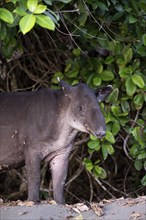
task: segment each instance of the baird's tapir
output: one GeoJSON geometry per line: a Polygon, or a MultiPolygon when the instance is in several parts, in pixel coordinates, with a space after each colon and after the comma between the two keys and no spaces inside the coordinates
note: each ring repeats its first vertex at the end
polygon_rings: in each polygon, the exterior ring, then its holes
{"type": "Polygon", "coordinates": [[[109,86],[96,90],[94,93],[86,84],[80,83],[75,86],[71,86],[62,80],[59,83],[61,88],[56,90],[47,88],[41,89],[37,91],[27,92],[22,92],[0,93],[0,169],[16,168],[25,165],[27,170],[28,190],[28,199],[35,202],[39,201],[40,173],[40,167],[41,161],[50,162],[53,184],[53,196],[55,201],[59,204],[64,204],[64,198],[63,194],[65,182],[67,174],[68,164],[68,158],[73,146],[76,135],[80,131],[95,135],[98,138],[102,138],[106,133],[105,119],[101,110],[98,104],[99,101],[103,101],[110,93],[113,87],[109,86]]]}

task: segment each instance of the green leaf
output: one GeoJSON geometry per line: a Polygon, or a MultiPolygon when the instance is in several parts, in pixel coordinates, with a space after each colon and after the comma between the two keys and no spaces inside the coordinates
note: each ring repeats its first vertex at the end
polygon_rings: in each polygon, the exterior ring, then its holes
{"type": "Polygon", "coordinates": [[[109,154],[112,155],[115,151],[112,145],[108,145],[106,146],[109,154]]]}
{"type": "Polygon", "coordinates": [[[102,82],[101,78],[97,76],[93,78],[93,85],[96,86],[100,86],[102,82]]]}
{"type": "Polygon", "coordinates": [[[146,175],[142,178],[141,182],[143,186],[146,186],[146,175]]]}
{"type": "Polygon", "coordinates": [[[93,150],[99,151],[100,149],[100,140],[98,139],[94,140],[89,140],[87,144],[90,149],[95,149],[93,150]]]}
{"type": "Polygon", "coordinates": [[[130,15],[129,18],[129,23],[131,23],[132,24],[137,22],[137,18],[132,15],[130,15]]]}
{"type": "Polygon", "coordinates": [[[146,159],[146,151],[145,151],[141,153],[140,153],[137,158],[137,159],[142,160],[142,159],[146,159]]]}
{"type": "Polygon", "coordinates": [[[114,121],[112,128],[112,133],[113,135],[117,135],[120,130],[120,123],[118,121],[114,121]]]}
{"type": "Polygon", "coordinates": [[[141,109],[143,105],[144,99],[143,94],[137,94],[134,98],[134,104],[136,105],[136,109],[141,109]]]}
{"type": "Polygon", "coordinates": [[[121,107],[123,112],[129,112],[130,110],[130,106],[128,101],[124,100],[122,101],[121,102],[121,107]]]}
{"type": "Polygon", "coordinates": [[[28,0],[27,3],[27,8],[30,10],[28,11],[34,12],[38,4],[38,0],[28,0]]]}
{"type": "Polygon", "coordinates": [[[132,133],[134,137],[141,146],[144,147],[145,145],[145,141],[143,135],[144,137],[143,130],[138,126],[136,126],[136,127],[132,129],[131,133],[132,133]]]}
{"type": "Polygon", "coordinates": [[[119,117],[120,116],[124,116],[128,115],[128,112],[122,112],[120,106],[116,105],[113,105],[111,108],[112,111],[114,115],[119,117]]]}
{"type": "Polygon", "coordinates": [[[108,145],[102,144],[101,151],[102,149],[102,155],[105,161],[108,155],[108,151],[106,146],[108,145]]]}
{"type": "Polygon", "coordinates": [[[16,7],[16,8],[13,12],[20,16],[24,16],[28,14],[27,13],[25,10],[20,7],[16,7]]]}
{"type": "Polygon", "coordinates": [[[139,147],[140,147],[136,142],[135,145],[134,143],[130,149],[130,155],[134,158],[136,158],[139,152],[139,147]]]}
{"type": "Polygon", "coordinates": [[[144,46],[146,46],[146,34],[143,34],[142,38],[144,46]]]}
{"type": "Polygon", "coordinates": [[[107,129],[105,139],[111,143],[114,144],[115,143],[115,139],[112,133],[108,130],[107,129]]]}
{"type": "Polygon", "coordinates": [[[12,24],[14,21],[14,19],[12,13],[8,10],[4,8],[0,8],[0,19],[8,23],[12,24]]]}
{"type": "Polygon", "coordinates": [[[36,17],[32,14],[28,14],[26,15],[22,18],[21,19],[19,23],[19,26],[22,33],[25,34],[31,30],[34,26],[36,21],[36,17]]]}
{"type": "Polygon", "coordinates": [[[139,87],[140,88],[144,88],[145,84],[143,79],[140,75],[136,74],[135,73],[132,77],[132,79],[133,83],[139,87]]]}
{"type": "Polygon", "coordinates": [[[101,167],[97,165],[94,165],[93,172],[96,177],[100,177],[100,178],[104,179],[108,176],[107,175],[104,169],[101,167]]]}
{"type": "Polygon", "coordinates": [[[108,99],[110,102],[111,103],[116,103],[118,99],[119,93],[119,89],[117,88],[113,90],[109,96],[108,99]]]}
{"type": "Polygon", "coordinates": [[[133,95],[136,91],[136,86],[133,82],[133,81],[131,77],[128,77],[125,84],[126,86],[126,91],[129,96],[133,96],[133,95]]]}
{"type": "Polygon", "coordinates": [[[134,166],[139,172],[141,170],[143,166],[142,161],[143,160],[137,160],[134,162],[134,166]]]}
{"type": "Polygon", "coordinates": [[[129,63],[131,60],[133,56],[133,52],[132,48],[129,48],[124,54],[124,61],[125,59],[126,63],[129,63]]]}
{"type": "Polygon", "coordinates": [[[124,67],[120,68],[119,73],[120,77],[124,79],[126,79],[131,75],[133,71],[132,66],[128,66],[130,67],[124,67]]]}
{"type": "Polygon", "coordinates": [[[48,28],[46,29],[53,30],[54,32],[55,28],[55,25],[51,18],[47,16],[43,15],[36,15],[36,23],[40,25],[39,26],[43,27],[44,28],[48,28]]]}
{"type": "Polygon", "coordinates": [[[104,70],[100,75],[100,76],[103,81],[110,81],[114,79],[114,75],[112,71],[108,70],[104,70]]]}
{"type": "Polygon", "coordinates": [[[90,171],[93,169],[93,164],[91,160],[87,158],[84,158],[84,163],[87,170],[90,171]]]}
{"type": "Polygon", "coordinates": [[[34,11],[33,13],[36,14],[40,14],[46,11],[47,7],[48,6],[40,4],[38,5],[37,6],[34,11]]]}
{"type": "Polygon", "coordinates": [[[102,74],[103,69],[103,65],[100,63],[99,63],[97,68],[96,71],[96,72],[100,74],[101,72],[102,74]]]}

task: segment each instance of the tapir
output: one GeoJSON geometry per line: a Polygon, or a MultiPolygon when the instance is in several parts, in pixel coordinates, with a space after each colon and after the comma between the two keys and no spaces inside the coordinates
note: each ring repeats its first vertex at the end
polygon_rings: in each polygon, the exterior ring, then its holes
{"type": "Polygon", "coordinates": [[[20,92],[0,93],[0,169],[8,169],[26,166],[27,173],[28,193],[28,200],[39,202],[40,174],[40,166],[42,161],[49,163],[51,170],[53,186],[53,196],[55,201],[59,204],[64,204],[64,187],[67,174],[69,156],[74,144],[75,138],[79,131],[88,133],[100,138],[104,137],[106,133],[106,128],[104,116],[98,104],[99,101],[103,101],[110,93],[112,89],[111,86],[104,87],[94,91],[89,88],[86,84],[80,83],[75,86],[71,86],[64,81],[60,79],[60,89],[43,88],[37,91],[27,92],[20,92]]]}

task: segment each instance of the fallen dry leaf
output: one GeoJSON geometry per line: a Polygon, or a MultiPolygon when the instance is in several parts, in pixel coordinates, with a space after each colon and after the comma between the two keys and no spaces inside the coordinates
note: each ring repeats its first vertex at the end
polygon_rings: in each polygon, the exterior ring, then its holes
{"type": "Polygon", "coordinates": [[[102,216],[103,215],[103,211],[101,207],[96,203],[91,203],[91,207],[93,211],[94,211],[97,216],[102,216]]]}
{"type": "Polygon", "coordinates": [[[26,206],[30,207],[34,205],[35,203],[32,201],[25,201],[23,202],[19,200],[18,201],[17,205],[20,206],[26,206]]]}
{"type": "Polygon", "coordinates": [[[83,220],[83,218],[82,214],[79,215],[73,218],[73,220],[83,220]]]}
{"type": "Polygon", "coordinates": [[[141,215],[140,213],[136,213],[135,210],[130,216],[129,220],[130,219],[140,219],[141,215]]]}

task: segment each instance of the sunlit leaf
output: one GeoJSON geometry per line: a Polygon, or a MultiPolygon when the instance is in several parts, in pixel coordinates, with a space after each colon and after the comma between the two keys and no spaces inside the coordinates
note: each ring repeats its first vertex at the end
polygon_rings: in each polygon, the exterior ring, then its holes
{"type": "Polygon", "coordinates": [[[139,87],[140,88],[144,88],[145,83],[144,82],[143,78],[139,75],[138,74],[134,74],[132,77],[132,79],[133,83],[139,87]]]}
{"type": "Polygon", "coordinates": [[[44,12],[45,10],[46,12],[47,7],[48,6],[44,5],[39,4],[39,6],[38,4],[33,13],[36,14],[40,14],[44,12]]]}
{"type": "Polygon", "coordinates": [[[27,8],[30,10],[28,11],[34,12],[38,4],[38,0],[28,0],[27,3],[27,8]]]}
{"type": "Polygon", "coordinates": [[[36,17],[32,14],[28,14],[26,15],[22,18],[21,19],[19,23],[19,26],[22,33],[25,34],[31,30],[34,26],[36,21],[36,17]]]}
{"type": "Polygon", "coordinates": [[[14,20],[12,13],[8,10],[4,8],[0,8],[0,19],[8,23],[12,24],[14,20]]]}
{"type": "Polygon", "coordinates": [[[50,17],[43,15],[36,15],[36,23],[41,26],[41,27],[46,28],[50,30],[54,30],[53,31],[55,30],[55,25],[53,21],[52,21],[50,17]]]}
{"type": "Polygon", "coordinates": [[[136,86],[133,82],[133,81],[131,77],[128,77],[125,84],[126,86],[126,91],[129,96],[133,96],[133,95],[136,91],[136,86]]]}

